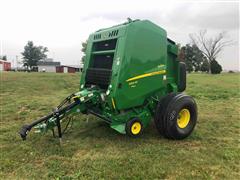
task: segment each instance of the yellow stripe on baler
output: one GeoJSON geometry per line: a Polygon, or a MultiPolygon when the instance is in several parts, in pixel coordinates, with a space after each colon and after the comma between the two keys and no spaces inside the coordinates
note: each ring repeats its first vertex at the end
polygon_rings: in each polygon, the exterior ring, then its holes
{"type": "Polygon", "coordinates": [[[113,97],[112,99],[112,104],[114,109],[116,109],[115,103],[113,97]]]}
{"type": "Polygon", "coordinates": [[[139,79],[152,76],[156,75],[165,74],[166,72],[166,70],[160,70],[162,71],[157,71],[153,72],[140,75],[134,77],[126,80],[127,82],[139,79]]]}

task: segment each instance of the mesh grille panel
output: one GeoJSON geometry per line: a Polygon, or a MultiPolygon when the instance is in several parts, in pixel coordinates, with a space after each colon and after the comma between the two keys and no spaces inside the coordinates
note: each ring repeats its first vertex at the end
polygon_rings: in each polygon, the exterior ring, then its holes
{"type": "Polygon", "coordinates": [[[86,85],[98,85],[100,88],[107,89],[108,86],[110,82],[110,79],[112,71],[108,69],[94,68],[88,68],[86,74],[86,85]]]}

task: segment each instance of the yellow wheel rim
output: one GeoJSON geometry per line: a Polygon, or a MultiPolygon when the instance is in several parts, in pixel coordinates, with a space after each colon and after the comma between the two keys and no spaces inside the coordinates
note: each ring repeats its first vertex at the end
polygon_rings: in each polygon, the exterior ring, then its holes
{"type": "Polygon", "coordinates": [[[179,113],[177,121],[178,126],[181,128],[185,128],[188,124],[190,120],[190,111],[187,109],[182,109],[179,113]]]}
{"type": "Polygon", "coordinates": [[[136,122],[132,124],[131,130],[132,134],[136,135],[137,134],[141,131],[141,124],[138,122],[136,122]]]}

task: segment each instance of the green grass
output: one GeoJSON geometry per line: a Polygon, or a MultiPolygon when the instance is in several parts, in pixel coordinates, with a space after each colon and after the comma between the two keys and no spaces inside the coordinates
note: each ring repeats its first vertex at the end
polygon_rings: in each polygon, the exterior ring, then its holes
{"type": "Polygon", "coordinates": [[[64,135],[62,147],[58,143],[58,139],[54,139],[50,132],[43,136],[31,132],[25,142],[21,141],[17,132],[21,126],[47,113],[69,94],[78,90],[79,80],[79,74],[24,73],[1,73],[0,100],[1,113],[0,136],[0,179],[240,179],[240,148],[239,144],[240,134],[240,93],[240,74],[223,74],[219,75],[197,74],[188,75],[187,93],[193,96],[196,100],[198,105],[199,117],[197,125],[192,135],[183,141],[174,141],[165,139],[159,135],[153,123],[145,130],[142,137],[135,139],[119,134],[110,128],[103,122],[94,117],[90,116],[88,122],[86,116],[77,116],[72,129],[64,135]]]}

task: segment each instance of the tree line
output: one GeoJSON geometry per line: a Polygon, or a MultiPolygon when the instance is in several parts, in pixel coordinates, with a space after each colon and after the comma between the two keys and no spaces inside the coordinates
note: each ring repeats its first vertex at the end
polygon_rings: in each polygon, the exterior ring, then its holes
{"type": "Polygon", "coordinates": [[[202,30],[197,34],[190,34],[191,43],[184,45],[186,46],[180,46],[182,45],[178,44],[179,50],[178,60],[185,62],[187,69],[188,72],[198,72],[200,71],[209,73],[213,74],[217,74],[221,73],[222,69],[222,66],[218,63],[217,58],[224,48],[225,47],[232,44],[232,40],[226,40],[226,32],[222,32],[217,35],[218,36],[207,38],[206,36],[207,32],[206,30],[202,30]]]}
{"type": "Polygon", "coordinates": [[[203,72],[215,74],[218,74],[222,72],[222,66],[218,63],[216,59],[214,59],[210,61],[208,60],[195,44],[186,44],[186,45],[179,48],[179,52],[178,59],[181,61],[185,62],[187,71],[190,73],[193,72],[203,72]]]}
{"type": "MultiPolygon", "coordinates": [[[[200,72],[198,71],[205,72],[215,74],[219,74],[222,70],[222,66],[218,63],[217,58],[224,48],[232,43],[232,41],[226,40],[225,36],[226,34],[225,32],[219,33],[217,36],[208,38],[206,35],[208,31],[204,30],[199,32],[198,34],[190,34],[191,43],[182,46],[178,44],[179,49],[178,60],[185,62],[188,72],[200,72]]],[[[21,53],[23,57],[23,65],[31,70],[33,66],[36,66],[39,60],[47,58],[48,47],[39,46],[35,46],[32,41],[28,41],[28,42],[24,48],[24,51],[21,53]]],[[[87,41],[82,43],[82,49],[83,55],[81,60],[84,62],[87,45],[87,41]]]]}

